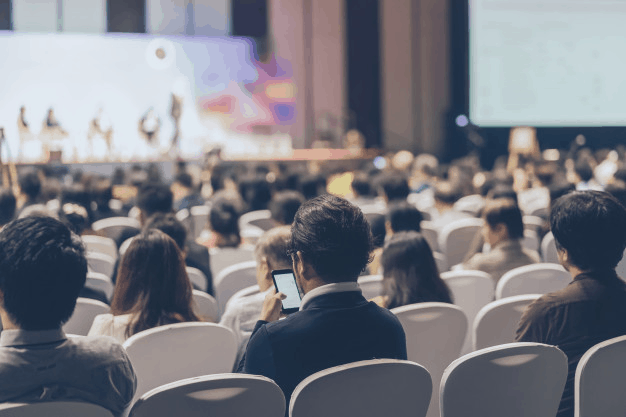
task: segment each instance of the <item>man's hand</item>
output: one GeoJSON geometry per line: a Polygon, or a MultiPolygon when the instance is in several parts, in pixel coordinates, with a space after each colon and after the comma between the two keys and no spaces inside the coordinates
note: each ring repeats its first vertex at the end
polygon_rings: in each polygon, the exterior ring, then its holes
{"type": "Polygon", "coordinates": [[[272,289],[267,295],[264,301],[261,313],[260,320],[270,322],[277,321],[280,317],[282,305],[282,300],[286,298],[286,295],[282,293],[276,293],[276,289],[272,289]]]}

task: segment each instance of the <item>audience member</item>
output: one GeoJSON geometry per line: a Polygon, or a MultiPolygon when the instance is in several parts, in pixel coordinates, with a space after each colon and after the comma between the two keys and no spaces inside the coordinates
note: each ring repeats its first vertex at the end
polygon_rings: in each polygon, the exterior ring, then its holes
{"type": "Polygon", "coordinates": [[[398,232],[407,231],[413,231],[420,232],[421,228],[420,224],[423,219],[422,213],[413,205],[407,202],[400,202],[389,206],[388,212],[386,218],[386,224],[387,236],[390,236],[398,232]]]}
{"type": "Polygon", "coordinates": [[[372,187],[371,181],[369,177],[365,172],[358,171],[353,174],[353,178],[351,184],[352,193],[353,197],[351,202],[359,207],[361,207],[375,204],[376,202],[375,196],[372,187]]]}
{"type": "Polygon", "coordinates": [[[121,345],[108,338],[67,337],[61,327],[72,315],[78,295],[86,280],[87,264],[81,240],[59,221],[49,217],[29,217],[9,223],[0,233],[0,317],[4,328],[0,336],[0,402],[85,401],[103,406],[119,417],[132,399],[136,388],[136,378],[129,359],[121,345]]]}
{"type": "Polygon", "coordinates": [[[574,170],[576,177],[577,181],[576,185],[576,189],[580,191],[587,190],[595,190],[602,191],[602,187],[594,179],[594,175],[593,168],[591,164],[588,160],[581,160],[575,163],[574,170]]]}
{"type": "Polygon", "coordinates": [[[16,208],[16,199],[14,193],[9,189],[2,189],[0,192],[0,229],[15,218],[16,208]]]}
{"type": "Polygon", "coordinates": [[[443,181],[436,184],[434,196],[435,202],[435,211],[431,220],[431,227],[439,232],[447,225],[455,221],[471,217],[469,214],[454,210],[454,204],[461,196],[460,190],[452,183],[447,181],[443,181]]]}
{"type": "Polygon", "coordinates": [[[266,210],[271,198],[271,188],[265,177],[257,175],[255,177],[243,179],[239,185],[239,192],[247,207],[247,211],[266,210]]]}
{"type": "Polygon", "coordinates": [[[358,276],[368,263],[372,245],[370,228],[362,212],[346,200],[330,195],[324,195],[305,202],[299,209],[293,222],[290,251],[297,284],[304,296],[299,311],[279,322],[283,294],[270,291],[264,303],[260,319],[255,326],[239,369],[245,373],[265,376],[274,380],[289,399],[297,384],[311,374],[330,367],[357,361],[378,358],[406,359],[406,341],[402,326],[393,314],[364,299],[357,283],[358,276]]]}
{"type": "Polygon", "coordinates": [[[275,223],[277,225],[291,225],[298,209],[305,201],[304,196],[298,192],[292,191],[283,191],[276,193],[269,205],[269,209],[271,214],[271,218],[275,223]]]}
{"type": "Polygon", "coordinates": [[[194,184],[192,176],[186,172],[182,172],[177,175],[171,187],[174,198],[174,210],[177,211],[184,209],[190,209],[191,207],[204,205],[204,201],[198,193],[194,184]]]}
{"type": "Polygon", "coordinates": [[[89,332],[89,336],[96,335],[111,336],[121,342],[139,332],[162,325],[199,320],[192,308],[192,287],[186,272],[182,253],[174,240],[160,230],[150,229],[135,237],[122,258],[111,306],[111,313],[97,315],[89,332]]]}
{"type": "Polygon", "coordinates": [[[220,324],[232,329],[238,339],[238,359],[241,359],[249,338],[261,313],[264,300],[269,291],[274,288],[271,274],[272,270],[291,269],[291,258],[288,253],[291,231],[290,226],[279,226],[264,233],[258,241],[255,248],[255,258],[257,266],[256,273],[256,279],[259,289],[259,293],[239,299],[228,303],[221,319],[220,324]]]}
{"type": "Polygon", "coordinates": [[[487,203],[483,215],[485,222],[483,229],[483,237],[485,242],[491,246],[488,253],[478,253],[462,264],[463,269],[484,271],[490,274],[496,284],[503,274],[517,267],[542,262],[537,252],[524,248],[521,241],[524,235],[524,228],[521,212],[515,201],[508,199],[497,199],[487,203]]]}
{"type": "Polygon", "coordinates": [[[519,192],[518,196],[519,206],[522,211],[527,214],[531,214],[535,210],[548,208],[550,202],[549,187],[552,183],[557,170],[555,164],[543,162],[536,165],[531,188],[519,192]]]}
{"type": "Polygon", "coordinates": [[[516,340],[522,342],[535,342],[558,346],[568,356],[569,372],[557,417],[574,417],[574,378],[577,365],[582,355],[597,343],[626,334],[626,283],[616,274],[615,269],[626,249],[626,208],[608,193],[596,191],[577,191],[560,198],[553,205],[550,216],[550,223],[557,247],[560,262],[568,271],[573,278],[572,282],[562,290],[541,296],[527,308],[522,317],[517,331],[516,340]]]}
{"type": "Polygon", "coordinates": [[[42,186],[38,173],[34,171],[29,171],[19,176],[19,186],[20,192],[19,201],[19,209],[18,216],[22,215],[22,212],[30,206],[36,205],[41,211],[45,211],[45,206],[41,205],[40,197],[42,186]]]}
{"type": "Polygon", "coordinates": [[[387,173],[378,179],[379,183],[380,194],[388,205],[397,202],[406,201],[409,194],[410,190],[407,178],[402,173],[387,173]]]}
{"type": "Polygon", "coordinates": [[[213,203],[210,210],[208,224],[209,232],[206,237],[202,236],[198,239],[198,243],[210,248],[238,247],[241,243],[239,224],[240,213],[235,202],[227,198],[218,198],[213,203]]]}
{"type": "Polygon", "coordinates": [[[120,216],[122,214],[110,207],[110,203],[113,198],[113,187],[110,181],[106,180],[101,180],[94,185],[92,189],[92,198],[95,205],[93,212],[93,222],[107,218],[120,216]]]}
{"type": "Polygon", "coordinates": [[[415,303],[426,302],[439,302],[452,303],[451,293],[444,281],[440,278],[439,273],[432,251],[424,238],[416,231],[403,231],[395,234],[386,242],[382,256],[383,282],[383,294],[372,300],[378,305],[389,309],[415,303]]]}

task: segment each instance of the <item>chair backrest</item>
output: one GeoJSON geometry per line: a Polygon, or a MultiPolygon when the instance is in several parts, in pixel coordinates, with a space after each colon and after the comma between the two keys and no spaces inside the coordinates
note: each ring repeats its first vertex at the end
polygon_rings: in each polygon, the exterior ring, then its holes
{"type": "Polygon", "coordinates": [[[194,289],[192,294],[193,300],[194,305],[193,306],[195,313],[204,320],[211,322],[216,322],[219,318],[219,307],[216,299],[210,295],[200,290],[194,289]]]}
{"type": "Polygon", "coordinates": [[[110,278],[112,277],[115,266],[115,258],[105,254],[97,252],[88,252],[86,255],[89,270],[103,274],[110,278]]]}
{"type": "Polygon", "coordinates": [[[466,335],[468,324],[467,317],[460,307],[451,304],[441,303],[419,303],[396,308],[391,310],[398,318],[402,324],[406,335],[408,359],[422,365],[428,369],[432,378],[433,386],[433,393],[427,416],[438,417],[439,413],[438,401],[439,395],[439,383],[446,367],[453,361],[459,357],[466,335]]]}
{"type": "Polygon", "coordinates": [[[193,237],[195,238],[199,237],[201,233],[205,228],[208,222],[208,218],[210,211],[210,207],[206,206],[194,206],[190,208],[190,212],[192,220],[193,228],[193,237]]]}
{"type": "Polygon", "coordinates": [[[460,212],[464,212],[470,214],[477,217],[485,205],[485,198],[478,194],[473,195],[465,196],[456,201],[453,207],[453,209],[460,212]]]}
{"type": "Polygon", "coordinates": [[[64,401],[55,401],[53,402],[42,402],[25,404],[21,403],[8,403],[0,404],[0,417],[87,417],[113,417],[112,412],[98,405],[84,402],[64,401]]]}
{"type": "Polygon", "coordinates": [[[86,336],[91,328],[94,318],[98,315],[108,313],[110,308],[108,305],[100,301],[79,297],[77,300],[76,306],[72,315],[63,327],[65,333],[70,334],[86,336]]]}
{"type": "Polygon", "coordinates": [[[232,296],[230,297],[229,302],[231,302],[239,298],[242,298],[257,294],[261,291],[257,284],[250,286],[238,291],[232,296]]]}
{"type": "Polygon", "coordinates": [[[540,246],[539,242],[539,238],[536,232],[531,230],[525,229],[523,233],[522,246],[527,249],[535,251],[538,251],[540,246]]]}
{"type": "Polygon", "coordinates": [[[252,226],[250,225],[240,230],[240,236],[242,240],[247,243],[252,245],[256,243],[259,239],[265,232],[264,230],[258,227],[252,226]]]}
{"type": "Polygon", "coordinates": [[[428,243],[430,247],[433,252],[439,250],[438,239],[438,233],[431,221],[427,221],[425,220],[420,223],[421,233],[424,238],[428,243]]]}
{"type": "Polygon", "coordinates": [[[114,239],[121,234],[122,231],[129,228],[134,230],[140,231],[141,225],[139,221],[135,219],[128,217],[112,217],[96,221],[92,225],[92,229],[95,231],[99,231],[103,233],[108,237],[114,239]]]}
{"type": "Polygon", "coordinates": [[[441,382],[441,417],[465,417],[469,416],[492,417],[554,417],[558,409],[568,372],[566,355],[556,347],[534,343],[515,343],[484,349],[464,356],[454,362],[446,369],[441,382]]]}
{"type": "Polygon", "coordinates": [[[193,223],[193,219],[189,210],[185,208],[178,211],[175,215],[176,219],[181,222],[185,228],[190,239],[191,238],[195,238],[194,234],[195,232],[193,223]]]}
{"type": "MultiPolygon", "coordinates": [[[[476,315],[484,306],[493,301],[495,294],[495,285],[493,280],[488,273],[481,271],[459,270],[461,271],[452,271],[441,274],[441,278],[444,280],[451,292],[454,304],[460,307],[466,315],[468,322],[468,329],[472,329],[476,315]]],[[[463,354],[471,352],[471,332],[468,330],[462,350],[463,354]]]]}
{"type": "Polygon", "coordinates": [[[207,291],[207,279],[203,272],[196,268],[187,266],[186,269],[187,274],[190,281],[195,287],[203,291],[207,291]]]}
{"type": "Polygon", "coordinates": [[[450,267],[461,263],[467,253],[469,247],[475,236],[481,229],[483,224],[483,220],[475,218],[468,218],[454,221],[446,226],[442,229],[438,239],[439,250],[445,255],[450,267]]]}
{"type": "Polygon", "coordinates": [[[239,219],[239,226],[241,230],[252,224],[253,225],[256,220],[263,220],[271,218],[271,214],[270,210],[254,210],[256,211],[251,211],[243,214],[239,219]]]}
{"type": "Polygon", "coordinates": [[[624,395],[626,384],[626,336],[621,336],[600,343],[594,346],[583,355],[577,366],[575,377],[575,417],[605,417],[623,415],[626,409],[626,395],[624,395]]]}
{"type": "Polygon", "coordinates": [[[172,416],[191,417],[203,417],[207,416],[224,417],[283,417],[286,409],[285,398],[283,392],[271,379],[261,376],[229,373],[225,374],[209,375],[186,379],[161,386],[148,392],[138,399],[130,411],[130,417],[168,417],[172,416]]]}
{"type": "Polygon", "coordinates": [[[626,250],[622,259],[619,263],[616,268],[616,272],[618,275],[622,280],[626,280],[626,250]]]}
{"type": "Polygon", "coordinates": [[[448,268],[447,260],[445,256],[445,255],[439,252],[433,252],[433,256],[435,260],[439,273],[447,272],[448,268]]]}
{"type": "Polygon", "coordinates": [[[383,279],[382,275],[370,275],[364,276],[358,278],[358,283],[362,291],[363,296],[368,300],[372,299],[381,295],[383,291],[383,279]]]}
{"type": "Polygon", "coordinates": [[[254,248],[251,246],[241,246],[237,248],[212,248],[209,250],[210,256],[210,266],[213,277],[217,277],[224,269],[235,265],[241,263],[255,260],[254,255],[254,248]]]}
{"type": "Polygon", "coordinates": [[[114,285],[111,280],[111,278],[103,274],[91,271],[87,272],[85,287],[93,289],[97,291],[103,292],[109,302],[112,298],[114,290],[114,285]]]}
{"type": "Polygon", "coordinates": [[[135,237],[131,237],[123,241],[119,248],[119,256],[120,258],[124,256],[124,255],[128,249],[134,238],[135,237]]]}
{"type": "Polygon", "coordinates": [[[562,289],[570,283],[572,279],[567,271],[562,266],[550,263],[541,263],[523,266],[516,268],[504,274],[500,279],[496,287],[496,299],[526,294],[544,294],[562,289]]]}
{"type": "Polygon", "coordinates": [[[544,237],[541,243],[541,253],[543,261],[547,263],[552,263],[559,264],[557,250],[554,237],[552,232],[548,232],[544,237]]]}
{"type": "Polygon", "coordinates": [[[524,229],[533,231],[537,233],[539,233],[542,228],[544,227],[545,221],[545,220],[540,217],[528,215],[524,215],[522,219],[523,219],[524,229]]]}
{"type": "Polygon", "coordinates": [[[216,277],[214,281],[214,286],[216,298],[220,307],[220,313],[224,311],[226,304],[231,297],[240,290],[256,284],[256,261],[248,261],[235,264],[221,271],[216,277]]]}
{"type": "Polygon", "coordinates": [[[475,320],[472,333],[473,349],[476,350],[507,343],[513,343],[515,340],[515,334],[521,317],[525,309],[535,300],[541,296],[538,294],[528,294],[504,298],[490,303],[483,307],[478,313],[475,320]]]}
{"type": "Polygon", "coordinates": [[[140,332],[132,336],[123,344],[130,359],[137,376],[137,390],[134,398],[138,398],[150,390],[159,386],[183,379],[212,374],[230,372],[234,364],[237,349],[234,333],[229,329],[214,323],[194,322],[161,326],[140,332]]]}
{"type": "Polygon", "coordinates": [[[303,380],[295,389],[290,400],[289,413],[290,417],[380,417],[384,416],[405,417],[425,417],[431,395],[432,383],[429,373],[424,367],[413,362],[388,359],[378,359],[356,362],[327,369],[316,373],[303,380]]]}
{"type": "Polygon", "coordinates": [[[81,237],[88,252],[96,252],[104,254],[116,259],[118,254],[117,246],[114,240],[107,237],[98,236],[94,235],[86,235],[81,237]]]}

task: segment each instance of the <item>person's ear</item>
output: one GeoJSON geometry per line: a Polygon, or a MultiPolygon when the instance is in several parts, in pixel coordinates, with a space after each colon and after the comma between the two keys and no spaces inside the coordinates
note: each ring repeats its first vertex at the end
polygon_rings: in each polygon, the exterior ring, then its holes
{"type": "Polygon", "coordinates": [[[569,256],[568,251],[562,248],[557,248],[557,254],[559,262],[563,267],[567,269],[567,265],[569,265],[569,256]]]}
{"type": "Polygon", "coordinates": [[[271,281],[271,268],[267,259],[267,257],[262,257],[260,261],[260,265],[262,276],[266,279],[270,279],[271,281]]]}
{"type": "Polygon", "coordinates": [[[302,256],[302,252],[298,251],[293,257],[293,269],[296,276],[305,279],[305,272],[306,270],[305,263],[302,256]]]}

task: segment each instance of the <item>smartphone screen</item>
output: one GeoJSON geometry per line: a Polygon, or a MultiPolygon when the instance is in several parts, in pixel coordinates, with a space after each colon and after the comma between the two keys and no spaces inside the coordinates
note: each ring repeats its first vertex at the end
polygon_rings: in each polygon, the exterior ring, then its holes
{"type": "Polygon", "coordinates": [[[301,299],[294,274],[292,270],[286,269],[288,270],[282,270],[272,271],[272,275],[277,292],[281,292],[287,296],[282,302],[282,311],[285,313],[291,313],[299,310],[301,299]]]}

